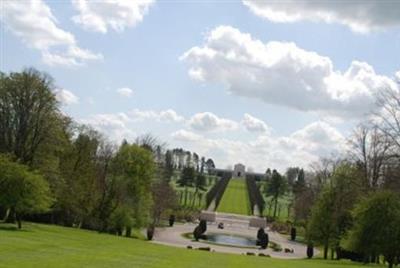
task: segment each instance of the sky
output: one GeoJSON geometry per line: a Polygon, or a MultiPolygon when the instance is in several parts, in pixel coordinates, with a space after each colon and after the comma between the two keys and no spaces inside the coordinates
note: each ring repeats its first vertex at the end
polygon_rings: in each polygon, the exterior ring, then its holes
{"type": "Polygon", "coordinates": [[[54,91],[62,106],[62,110],[80,123],[89,124],[117,144],[124,138],[131,142],[139,135],[150,133],[166,143],[170,148],[181,147],[213,159],[218,167],[223,168],[240,162],[256,171],[263,172],[267,167],[282,170],[290,166],[306,167],[320,158],[344,152],[354,127],[366,120],[375,108],[375,96],[384,88],[399,90],[400,70],[400,0],[336,1],[289,0],[283,1],[146,1],[124,0],[105,1],[73,0],[2,0],[1,5],[0,68],[2,72],[18,72],[27,67],[33,67],[54,77],[54,91]]]}

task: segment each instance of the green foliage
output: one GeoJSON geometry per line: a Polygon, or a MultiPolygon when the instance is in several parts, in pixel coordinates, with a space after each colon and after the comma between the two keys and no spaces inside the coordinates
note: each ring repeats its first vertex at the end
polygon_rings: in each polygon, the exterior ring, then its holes
{"type": "MultiPolygon", "coordinates": [[[[38,153],[47,143],[52,143],[58,139],[56,129],[60,127],[60,123],[64,118],[59,111],[58,107],[58,103],[53,93],[54,87],[52,78],[33,69],[27,69],[20,73],[12,73],[0,76],[0,152],[11,154],[17,158],[22,163],[31,166],[37,161],[38,153]]],[[[41,156],[47,157],[45,154],[41,156]]]]}
{"type": "Polygon", "coordinates": [[[74,219],[65,219],[70,224],[76,224],[80,225],[88,216],[92,214],[96,207],[97,196],[98,192],[94,191],[96,187],[97,168],[96,163],[93,159],[96,159],[101,140],[100,136],[97,132],[90,129],[81,128],[76,139],[72,141],[65,147],[61,157],[62,163],[60,166],[60,171],[63,181],[55,190],[57,199],[57,206],[65,210],[70,214],[74,215],[74,219]]]}
{"type": "Polygon", "coordinates": [[[285,194],[288,186],[286,178],[280,174],[275,170],[273,170],[270,179],[267,180],[265,189],[265,193],[267,197],[272,197],[272,201],[274,202],[274,210],[273,217],[276,218],[278,201],[279,197],[285,194]]]}
{"type": "Polygon", "coordinates": [[[193,185],[195,180],[196,173],[194,168],[192,167],[184,167],[182,171],[180,179],[178,180],[178,184],[182,187],[189,187],[193,185]]]}
{"type": "Polygon", "coordinates": [[[316,242],[324,246],[324,258],[327,258],[327,251],[330,246],[334,248],[338,247],[342,238],[343,238],[353,223],[353,219],[351,213],[352,209],[359,199],[362,189],[361,177],[357,169],[348,164],[342,164],[341,166],[337,167],[331,178],[331,182],[323,190],[313,206],[307,232],[309,240],[316,242]]]}
{"type": "Polygon", "coordinates": [[[347,242],[348,247],[354,251],[376,256],[381,255],[385,256],[385,258],[389,265],[393,264],[395,258],[400,256],[400,197],[396,193],[385,191],[376,193],[365,199],[357,205],[354,211],[355,223],[354,227],[347,242]]]}
{"type": "Polygon", "coordinates": [[[165,179],[169,182],[173,174],[174,170],[174,165],[172,152],[169,150],[167,150],[165,154],[164,174],[165,179]]]}
{"type": "Polygon", "coordinates": [[[154,178],[155,166],[152,153],[150,151],[135,144],[123,144],[120,148],[113,160],[112,166],[113,172],[123,186],[122,192],[120,197],[123,204],[131,209],[135,220],[135,227],[143,226],[148,222],[148,218],[151,205],[151,186],[153,178],[154,178]]]}
{"type": "Polygon", "coordinates": [[[10,216],[14,217],[15,215],[20,228],[22,215],[37,212],[44,212],[48,210],[52,202],[49,186],[45,179],[37,173],[29,171],[28,167],[25,166],[12,161],[7,157],[3,155],[0,155],[0,186],[1,190],[0,199],[0,206],[5,207],[10,209],[11,213],[16,213],[10,216]]]}

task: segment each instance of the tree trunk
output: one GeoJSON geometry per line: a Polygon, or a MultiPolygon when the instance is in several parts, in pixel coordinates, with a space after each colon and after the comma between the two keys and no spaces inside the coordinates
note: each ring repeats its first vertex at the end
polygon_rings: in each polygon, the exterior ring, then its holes
{"type": "Polygon", "coordinates": [[[23,228],[22,227],[22,225],[21,216],[18,214],[16,214],[15,217],[17,222],[18,228],[19,229],[23,228]]]}
{"type": "Polygon", "coordinates": [[[329,246],[328,248],[328,243],[325,243],[324,246],[324,259],[326,260],[328,256],[328,252],[329,246]]]}
{"type": "Polygon", "coordinates": [[[196,189],[192,200],[192,204],[191,207],[194,208],[196,200],[196,196],[197,196],[198,189],[196,189]]]}
{"type": "Polygon", "coordinates": [[[126,237],[131,237],[131,227],[126,227],[126,237]]]}
{"type": "Polygon", "coordinates": [[[277,206],[278,202],[278,198],[277,197],[273,198],[275,199],[274,202],[274,209],[273,218],[276,218],[277,206]]]}
{"type": "Polygon", "coordinates": [[[11,207],[8,211],[8,213],[6,215],[5,222],[8,223],[15,223],[16,219],[16,215],[15,208],[11,207]]]}
{"type": "Polygon", "coordinates": [[[184,201],[184,205],[185,207],[187,203],[187,199],[188,191],[187,186],[185,186],[185,196],[184,201]]]}

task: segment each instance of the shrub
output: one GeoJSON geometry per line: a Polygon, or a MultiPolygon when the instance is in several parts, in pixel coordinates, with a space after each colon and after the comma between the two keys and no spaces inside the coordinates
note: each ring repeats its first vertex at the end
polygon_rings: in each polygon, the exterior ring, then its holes
{"type": "Polygon", "coordinates": [[[172,227],[173,227],[175,220],[175,215],[170,215],[169,220],[169,226],[172,227]]]}
{"type": "Polygon", "coordinates": [[[202,234],[206,232],[207,230],[207,224],[206,220],[201,220],[199,224],[200,229],[201,233],[202,234]]]}
{"type": "Polygon", "coordinates": [[[292,227],[291,230],[290,234],[291,232],[291,240],[294,241],[296,240],[297,231],[295,227],[292,227]]]}
{"type": "Polygon", "coordinates": [[[311,243],[310,242],[307,246],[307,256],[310,260],[313,256],[314,252],[313,244],[311,243]]]}
{"type": "Polygon", "coordinates": [[[196,226],[196,227],[193,232],[193,236],[197,242],[201,237],[202,233],[201,231],[201,227],[200,226],[196,226]]]}
{"type": "Polygon", "coordinates": [[[154,230],[155,230],[153,226],[149,227],[147,229],[147,238],[148,240],[152,240],[154,235],[154,230]]]}

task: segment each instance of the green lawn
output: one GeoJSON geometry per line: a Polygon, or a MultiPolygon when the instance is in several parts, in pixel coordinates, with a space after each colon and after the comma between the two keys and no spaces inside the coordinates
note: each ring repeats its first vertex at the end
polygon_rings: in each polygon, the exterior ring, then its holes
{"type": "MultiPolygon", "coordinates": [[[[282,196],[278,199],[277,214],[277,218],[282,221],[284,221],[291,220],[293,215],[289,215],[289,213],[288,209],[291,202],[291,196],[285,195],[286,196],[282,196]]],[[[266,205],[264,211],[264,215],[273,216],[274,202],[270,201],[273,199],[270,197],[266,198],[264,195],[264,199],[266,203],[266,205]]]]}
{"type": "Polygon", "coordinates": [[[233,178],[230,181],[223,195],[219,205],[216,211],[222,212],[240,214],[247,215],[251,215],[250,205],[249,200],[247,188],[246,184],[244,179],[238,179],[233,178]]]}
{"type": "Polygon", "coordinates": [[[120,237],[88,231],[49,225],[31,224],[24,223],[24,227],[22,231],[13,230],[10,225],[0,224],[0,266],[9,268],[16,267],[38,267],[42,268],[51,267],[111,267],[120,268],[129,267],[140,268],[144,267],[175,268],[214,268],[228,267],[233,268],[237,267],[244,268],[264,267],[277,268],[350,268],[383,267],[377,266],[356,265],[346,261],[324,261],[316,259],[310,260],[283,260],[268,258],[206,252],[156,245],[145,241],[120,237]]]}

